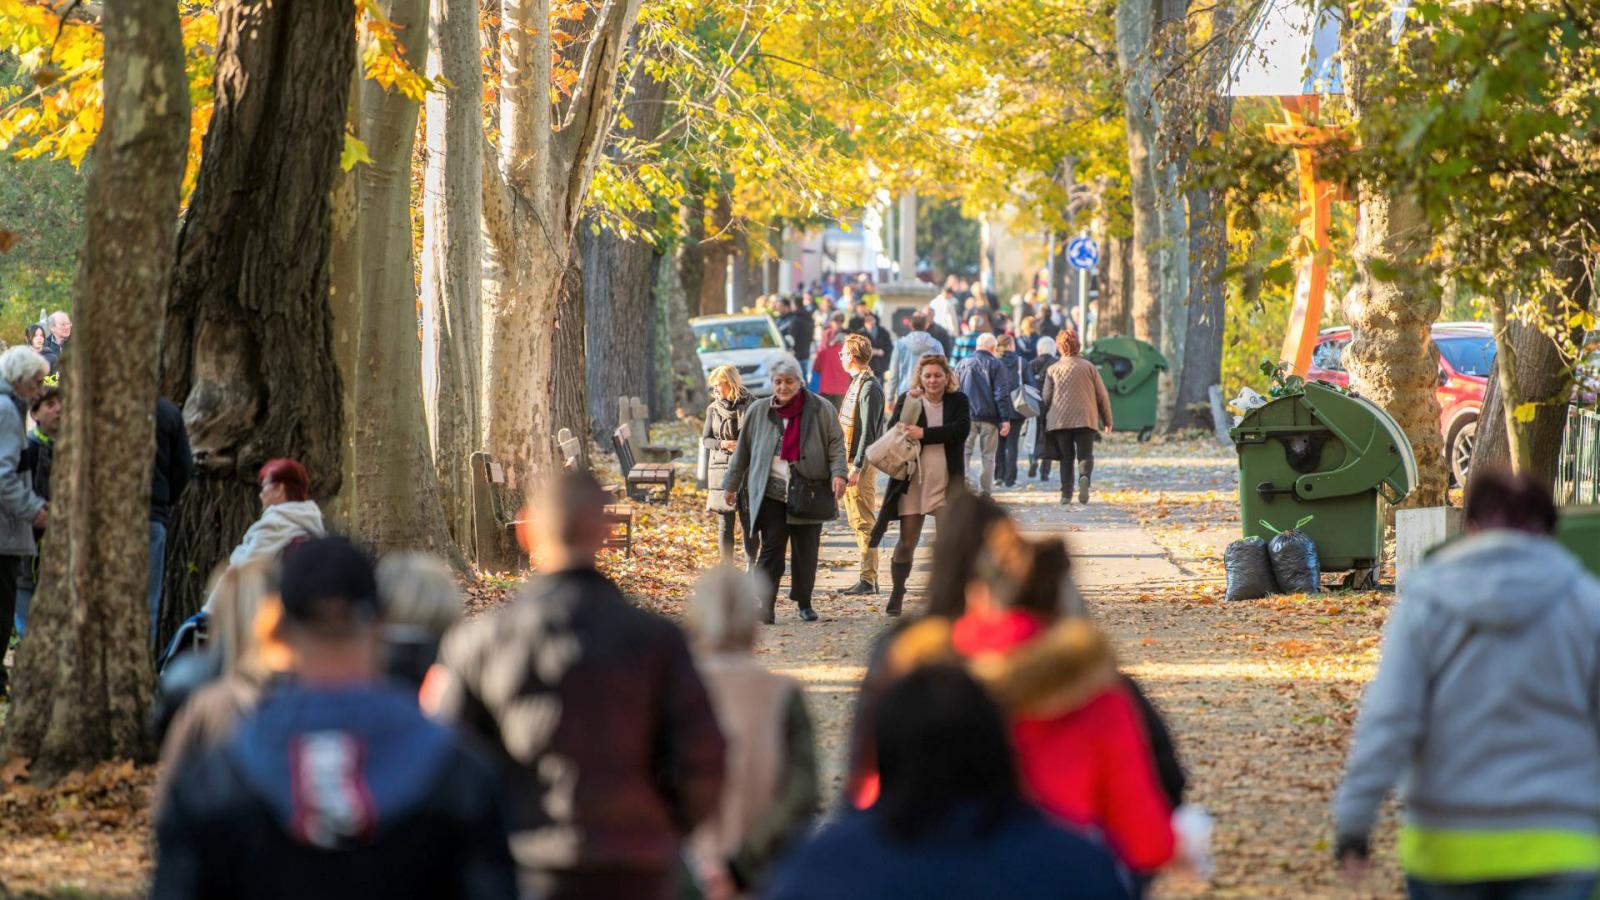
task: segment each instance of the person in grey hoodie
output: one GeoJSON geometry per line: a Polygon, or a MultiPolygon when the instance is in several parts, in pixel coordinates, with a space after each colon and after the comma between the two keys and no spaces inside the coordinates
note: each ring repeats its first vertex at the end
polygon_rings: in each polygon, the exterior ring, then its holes
{"type": "MultiPolygon", "coordinates": [[[[40,354],[26,346],[14,346],[0,354],[0,660],[9,644],[13,625],[18,579],[23,567],[36,552],[35,530],[46,527],[47,501],[32,491],[31,473],[21,467],[26,438],[26,424],[28,404],[42,394],[50,365],[40,354]]],[[[8,674],[0,662],[0,699],[8,695],[8,674]]]]}
{"type": "Polygon", "coordinates": [[[927,331],[931,320],[927,310],[919,310],[910,317],[911,331],[897,341],[893,348],[889,370],[883,384],[889,405],[894,405],[895,398],[902,396],[912,388],[920,359],[927,355],[943,355],[946,349],[927,331]]]}
{"type": "Polygon", "coordinates": [[[1589,900],[1600,881],[1600,584],[1551,535],[1557,516],[1548,489],[1528,477],[1486,472],[1473,479],[1466,500],[1467,537],[1440,549],[1403,580],[1385,634],[1379,671],[1366,693],[1344,779],[1336,797],[1337,858],[1348,874],[1359,875],[1367,866],[1368,841],[1382,798],[1397,783],[1404,783],[1405,822],[1399,848],[1412,899],[1589,900]]]}

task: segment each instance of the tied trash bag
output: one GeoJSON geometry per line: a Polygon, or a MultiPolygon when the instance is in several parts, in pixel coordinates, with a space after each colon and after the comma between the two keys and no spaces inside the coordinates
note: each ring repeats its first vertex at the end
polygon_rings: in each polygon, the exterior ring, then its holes
{"type": "Polygon", "coordinates": [[[1301,529],[1312,517],[1306,517],[1295,524],[1293,528],[1279,532],[1263,520],[1262,525],[1275,532],[1268,546],[1273,577],[1282,592],[1291,594],[1304,593],[1308,594],[1319,593],[1321,589],[1321,574],[1319,556],[1313,539],[1301,529]]]}
{"type": "Polygon", "coordinates": [[[1267,542],[1260,537],[1249,537],[1229,544],[1225,551],[1226,585],[1226,599],[1230,601],[1260,599],[1277,592],[1277,586],[1274,580],[1267,542]]]}

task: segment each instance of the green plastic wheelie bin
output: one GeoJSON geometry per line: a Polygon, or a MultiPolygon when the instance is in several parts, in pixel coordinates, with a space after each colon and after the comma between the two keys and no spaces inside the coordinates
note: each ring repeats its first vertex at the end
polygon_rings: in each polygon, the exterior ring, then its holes
{"type": "Polygon", "coordinates": [[[1582,505],[1561,508],[1554,537],[1574,554],[1591,573],[1600,576],[1600,506],[1582,505]]]}
{"type": "Polygon", "coordinates": [[[1373,586],[1383,547],[1377,500],[1380,493],[1391,503],[1400,503],[1417,482],[1417,467],[1411,448],[1402,430],[1384,410],[1363,398],[1325,384],[1309,383],[1250,411],[1230,432],[1238,450],[1240,508],[1244,536],[1267,539],[1309,517],[1310,521],[1301,527],[1316,543],[1322,571],[1349,571],[1345,586],[1361,588],[1373,586]]]}
{"type": "Polygon", "coordinates": [[[1132,337],[1114,336],[1096,340],[1085,352],[1085,357],[1097,367],[1110,397],[1114,432],[1137,432],[1139,441],[1148,441],[1157,420],[1159,372],[1166,370],[1169,364],[1163,355],[1151,344],[1132,337]]]}

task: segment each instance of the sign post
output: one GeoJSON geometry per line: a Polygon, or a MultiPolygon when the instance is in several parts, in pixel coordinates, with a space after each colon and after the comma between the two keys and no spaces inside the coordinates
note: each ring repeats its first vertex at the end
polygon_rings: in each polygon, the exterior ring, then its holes
{"type": "Polygon", "coordinates": [[[1085,350],[1089,341],[1088,306],[1088,281],[1089,271],[1097,266],[1099,259],[1099,249],[1097,243],[1085,233],[1068,243],[1068,262],[1079,271],[1078,303],[1079,307],[1078,332],[1080,347],[1085,350]]]}

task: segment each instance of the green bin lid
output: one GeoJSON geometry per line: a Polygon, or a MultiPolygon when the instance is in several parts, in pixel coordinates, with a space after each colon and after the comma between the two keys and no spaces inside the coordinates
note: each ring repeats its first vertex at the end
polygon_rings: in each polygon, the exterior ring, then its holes
{"type": "Polygon", "coordinates": [[[1128,336],[1111,336],[1096,339],[1083,354],[1092,362],[1098,363],[1108,358],[1118,357],[1130,360],[1136,365],[1147,363],[1157,370],[1165,370],[1170,366],[1165,357],[1153,346],[1147,342],[1128,336]]]}
{"type": "Polygon", "coordinates": [[[1302,498],[1341,496],[1378,487],[1392,503],[1400,503],[1418,482],[1417,466],[1411,445],[1405,434],[1391,415],[1371,401],[1328,385],[1313,382],[1305,384],[1302,391],[1274,399],[1264,406],[1251,410],[1231,432],[1237,441],[1239,434],[1260,426],[1264,410],[1282,403],[1303,404],[1319,422],[1335,434],[1351,454],[1344,465],[1335,471],[1309,473],[1297,479],[1296,489],[1302,498]]]}

